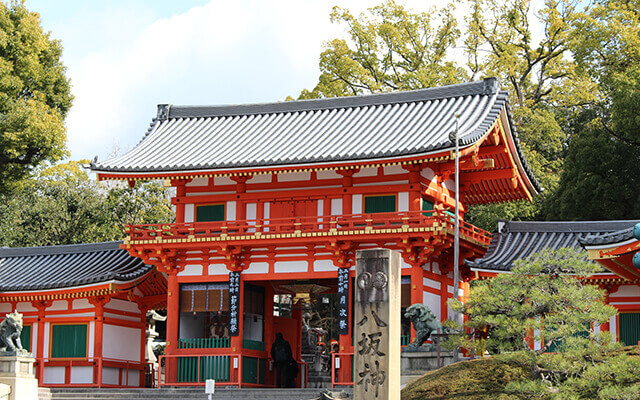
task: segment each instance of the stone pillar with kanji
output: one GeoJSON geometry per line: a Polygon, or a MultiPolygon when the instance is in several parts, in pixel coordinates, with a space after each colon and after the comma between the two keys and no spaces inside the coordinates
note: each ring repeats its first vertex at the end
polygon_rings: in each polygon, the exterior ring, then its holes
{"type": "Polygon", "coordinates": [[[400,354],[401,350],[400,339],[400,274],[401,262],[399,253],[386,249],[358,250],[356,258],[356,268],[354,320],[354,354],[355,358],[354,369],[354,400],[386,399],[400,400],[400,354]]]}

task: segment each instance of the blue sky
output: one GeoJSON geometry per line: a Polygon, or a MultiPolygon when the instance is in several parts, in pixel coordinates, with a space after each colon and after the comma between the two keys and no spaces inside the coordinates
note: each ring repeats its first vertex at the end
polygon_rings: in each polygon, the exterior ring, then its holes
{"type": "MultiPolygon", "coordinates": [[[[67,119],[67,136],[71,159],[91,159],[97,155],[104,160],[117,151],[121,154],[134,146],[143,136],[160,103],[189,105],[200,104],[230,104],[277,101],[299,94],[302,89],[313,87],[319,75],[318,58],[324,41],[344,36],[344,27],[329,23],[329,12],[335,3],[356,13],[379,2],[363,0],[237,0],[233,1],[155,0],[126,1],[122,0],[26,0],[26,7],[40,14],[43,27],[55,38],[61,40],[64,48],[63,60],[68,69],[75,101],[67,119]]],[[[434,0],[408,0],[401,2],[421,12],[434,4],[434,0]]]]}

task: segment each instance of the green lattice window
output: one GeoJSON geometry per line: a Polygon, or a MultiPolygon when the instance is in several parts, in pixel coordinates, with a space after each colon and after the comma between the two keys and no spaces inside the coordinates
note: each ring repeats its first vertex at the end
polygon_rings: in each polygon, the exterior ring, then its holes
{"type": "Polygon", "coordinates": [[[423,213],[424,216],[431,216],[434,209],[434,203],[431,202],[423,199],[422,202],[422,211],[428,211],[423,213]]]}
{"type": "Polygon", "coordinates": [[[214,205],[204,205],[196,206],[196,222],[225,221],[225,204],[216,204],[214,205]]]}
{"type": "Polygon", "coordinates": [[[365,196],[364,203],[364,212],[367,213],[396,212],[396,195],[385,195],[383,196],[365,196]]]}
{"type": "Polygon", "coordinates": [[[30,352],[31,350],[31,325],[24,325],[20,336],[20,340],[22,345],[24,349],[30,352]]]}
{"type": "Polygon", "coordinates": [[[87,324],[80,324],[76,325],[52,325],[52,334],[51,357],[54,358],[73,358],[71,357],[83,358],[87,356],[87,324]]]}
{"type": "Polygon", "coordinates": [[[632,345],[637,345],[640,340],[640,313],[619,313],[620,342],[627,346],[632,345]]]}

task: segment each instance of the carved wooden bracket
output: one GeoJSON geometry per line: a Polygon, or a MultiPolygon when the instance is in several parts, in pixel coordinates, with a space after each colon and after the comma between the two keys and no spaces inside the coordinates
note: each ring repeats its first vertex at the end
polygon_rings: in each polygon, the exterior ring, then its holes
{"type": "Polygon", "coordinates": [[[335,266],[339,268],[350,268],[355,265],[355,254],[358,244],[351,242],[334,241],[324,245],[332,254],[331,259],[335,266]]]}
{"type": "Polygon", "coordinates": [[[241,246],[223,246],[218,249],[218,253],[224,257],[224,263],[227,269],[232,272],[241,272],[249,267],[247,258],[245,256],[245,249],[241,246]]]}

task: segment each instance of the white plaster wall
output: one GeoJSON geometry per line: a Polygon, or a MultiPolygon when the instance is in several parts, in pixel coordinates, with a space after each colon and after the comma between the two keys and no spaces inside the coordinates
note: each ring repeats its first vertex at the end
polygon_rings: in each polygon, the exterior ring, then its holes
{"type": "Polygon", "coordinates": [[[93,306],[89,303],[88,299],[77,299],[72,301],[72,308],[75,310],[91,308],[93,308],[93,306]]]}
{"type": "Polygon", "coordinates": [[[103,329],[103,357],[110,358],[133,361],[140,361],[141,330],[133,328],[104,324],[103,329]]]}
{"type": "Polygon", "coordinates": [[[423,292],[423,301],[424,305],[428,307],[437,317],[437,318],[441,320],[441,315],[440,296],[432,293],[427,292],[423,292]]]}
{"type": "Polygon", "coordinates": [[[65,300],[57,300],[52,302],[51,306],[47,307],[47,311],[51,311],[68,310],[68,302],[65,300]]]}
{"type": "Polygon", "coordinates": [[[300,272],[307,272],[308,263],[305,261],[279,261],[274,263],[274,271],[277,273],[300,272]]]}
{"type": "Polygon", "coordinates": [[[185,222],[191,223],[190,222],[195,222],[195,207],[193,203],[189,203],[191,204],[185,204],[185,222]]]}
{"type": "Polygon", "coordinates": [[[610,332],[613,338],[617,338],[617,316],[611,316],[610,319],[609,324],[610,332]]]}
{"type": "Polygon", "coordinates": [[[11,304],[9,303],[0,303],[0,314],[11,313],[11,304]]]}
{"type": "Polygon", "coordinates": [[[83,313],[74,313],[64,314],[48,315],[47,318],[56,320],[55,319],[71,317],[92,317],[96,314],[93,312],[85,312],[83,313]]]}
{"type": "Polygon", "coordinates": [[[265,219],[269,219],[270,217],[270,204],[271,203],[268,202],[264,203],[264,217],[265,219]]]}
{"type": "MultiPolygon", "coordinates": [[[[90,321],[88,329],[88,335],[87,339],[88,343],[88,352],[87,356],[92,358],[95,354],[95,321],[90,321]]],[[[48,338],[47,338],[45,342],[45,343],[49,343],[48,338]]]]}
{"type": "Polygon", "coordinates": [[[434,171],[430,168],[426,168],[421,171],[421,176],[429,180],[434,180],[432,179],[436,176],[435,175],[434,171]]]}
{"type": "Polygon", "coordinates": [[[44,377],[43,382],[46,384],[63,384],[65,380],[65,367],[61,366],[57,367],[44,367],[44,377]]]}
{"type": "Polygon", "coordinates": [[[250,203],[246,204],[246,218],[249,220],[255,220],[257,217],[257,204],[255,203],[250,203]]]}
{"type": "Polygon", "coordinates": [[[196,177],[198,178],[194,178],[188,183],[184,186],[190,187],[207,186],[208,184],[209,178],[205,177],[196,177]]]}
{"type": "Polygon", "coordinates": [[[616,292],[610,294],[609,298],[622,297],[622,296],[627,297],[631,297],[640,296],[640,286],[638,285],[621,285],[616,292]]]}
{"type": "Polygon", "coordinates": [[[363,212],[362,207],[362,195],[360,194],[354,194],[352,197],[352,213],[355,214],[360,214],[363,212]]]}
{"type": "Polygon", "coordinates": [[[82,384],[93,383],[93,367],[87,366],[75,366],[71,368],[70,381],[71,384],[82,384]]]}
{"type": "Polygon", "coordinates": [[[208,267],[208,274],[211,275],[228,275],[229,272],[224,264],[210,264],[208,267]]]}
{"type": "Polygon", "coordinates": [[[392,166],[388,166],[384,167],[384,175],[391,175],[407,173],[408,172],[399,165],[394,165],[392,166]]]}
{"type": "Polygon", "coordinates": [[[139,376],[140,371],[136,370],[129,370],[128,376],[129,376],[128,382],[122,382],[128,386],[138,386],[140,381],[140,374],[139,376]]]}
{"type": "Polygon", "coordinates": [[[217,176],[215,177],[214,178],[214,186],[217,185],[232,185],[236,183],[227,176],[217,176]]]}
{"type": "Polygon", "coordinates": [[[178,273],[179,276],[197,276],[202,275],[203,269],[204,268],[200,265],[196,265],[190,264],[185,266],[184,270],[178,273]]]}
{"type": "Polygon", "coordinates": [[[368,168],[362,168],[360,171],[353,175],[353,177],[367,177],[376,176],[378,171],[377,167],[370,167],[368,168]]]}
{"type": "Polygon", "coordinates": [[[236,202],[234,201],[230,201],[226,203],[226,220],[228,221],[232,221],[236,219],[236,202]]]}
{"type": "Polygon", "coordinates": [[[336,267],[331,260],[314,260],[313,267],[314,271],[318,272],[327,271],[337,271],[336,267]]]}
{"type": "Polygon", "coordinates": [[[337,173],[333,170],[326,170],[324,171],[318,171],[317,173],[317,177],[319,180],[324,179],[339,179],[343,177],[337,173]]]}
{"type": "Polygon", "coordinates": [[[541,333],[539,329],[535,329],[537,330],[534,330],[534,338],[536,338],[534,341],[534,350],[539,350],[541,347],[541,342],[539,338],[540,338],[541,333]]]}
{"type": "Polygon", "coordinates": [[[401,258],[401,268],[411,268],[411,265],[405,262],[404,259],[401,258]]]}
{"type": "Polygon", "coordinates": [[[38,328],[39,330],[40,323],[33,323],[31,326],[31,333],[30,344],[31,352],[35,355],[36,350],[37,346],[38,328]]]}
{"type": "Polygon", "coordinates": [[[243,273],[247,274],[258,273],[268,273],[268,269],[269,265],[267,262],[251,262],[249,266],[243,273]]]}
{"type": "MultiPolygon", "coordinates": [[[[50,323],[46,322],[44,326],[44,342],[45,344],[49,343],[50,331],[50,323]]],[[[50,346],[47,345],[43,346],[43,355],[44,359],[49,357],[49,347],[50,346]]]]}
{"type": "Polygon", "coordinates": [[[277,177],[278,182],[304,181],[309,181],[310,179],[310,172],[296,172],[294,173],[290,173],[278,174],[277,177]]]}
{"type": "Polygon", "coordinates": [[[409,196],[408,192],[399,192],[398,195],[398,211],[409,211],[409,196]]]}
{"type": "MultiPolygon", "coordinates": [[[[325,200],[321,199],[317,201],[317,215],[320,216],[324,215],[324,201],[325,200]]],[[[319,221],[322,219],[318,219],[319,221]]]]}
{"type": "Polygon", "coordinates": [[[30,302],[20,302],[16,304],[16,310],[19,312],[38,311],[37,310],[35,307],[34,308],[30,302]]]}
{"type": "Polygon", "coordinates": [[[125,316],[118,314],[107,312],[105,310],[104,317],[106,318],[110,318],[135,322],[140,322],[140,317],[126,316],[125,316]]]}
{"type": "Polygon", "coordinates": [[[138,313],[140,312],[137,303],[118,299],[111,299],[105,306],[106,309],[112,309],[131,312],[138,313]]]}
{"type": "Polygon", "coordinates": [[[246,182],[251,184],[258,183],[269,183],[273,180],[271,174],[258,174],[256,175],[255,175],[250,179],[246,182]]]}
{"type": "Polygon", "coordinates": [[[427,278],[423,278],[423,284],[425,287],[429,287],[437,290],[441,290],[441,283],[437,281],[432,280],[427,278]]]}
{"type": "Polygon", "coordinates": [[[334,215],[341,215],[342,213],[342,199],[340,198],[338,199],[331,199],[331,214],[334,215]]]}
{"type": "Polygon", "coordinates": [[[102,379],[103,383],[108,384],[117,385],[119,384],[118,380],[119,376],[119,370],[118,368],[110,367],[103,367],[102,374],[102,379]]]}

